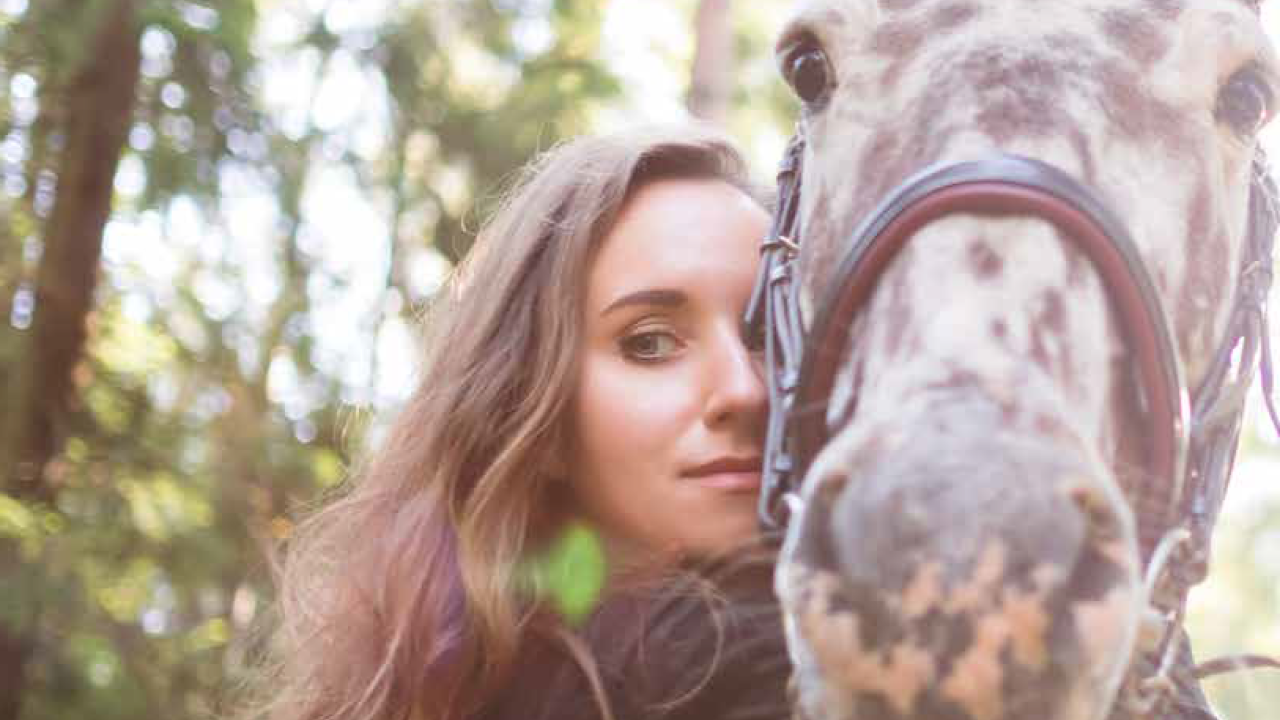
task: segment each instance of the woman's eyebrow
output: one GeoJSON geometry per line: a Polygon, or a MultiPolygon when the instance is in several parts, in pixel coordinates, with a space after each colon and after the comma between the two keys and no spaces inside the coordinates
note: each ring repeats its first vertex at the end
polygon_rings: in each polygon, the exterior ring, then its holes
{"type": "Polygon", "coordinates": [[[646,289],[627,294],[616,299],[612,302],[601,312],[602,316],[607,315],[617,310],[628,306],[641,305],[672,307],[679,306],[687,302],[688,298],[685,292],[672,289],[646,289]]]}

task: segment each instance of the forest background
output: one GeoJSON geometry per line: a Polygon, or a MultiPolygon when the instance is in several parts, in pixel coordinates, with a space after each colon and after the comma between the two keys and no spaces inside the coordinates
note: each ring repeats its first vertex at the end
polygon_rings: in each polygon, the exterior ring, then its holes
{"type": "MultiPolygon", "coordinates": [[[[796,113],[774,70],[770,45],[786,1],[664,0],[0,0],[0,587],[0,720],[195,718],[215,714],[261,644],[253,630],[271,603],[268,549],[288,537],[295,517],[342,480],[414,383],[415,322],[512,172],[539,150],[577,134],[696,115],[721,123],[747,147],[758,177],[768,182],[796,113]]],[[[1280,444],[1259,426],[1254,397],[1246,446],[1217,538],[1213,577],[1193,595],[1192,626],[1199,654],[1280,650],[1280,444]]],[[[1273,718],[1280,703],[1280,679],[1259,673],[1211,681],[1207,686],[1226,720],[1273,718]]]]}

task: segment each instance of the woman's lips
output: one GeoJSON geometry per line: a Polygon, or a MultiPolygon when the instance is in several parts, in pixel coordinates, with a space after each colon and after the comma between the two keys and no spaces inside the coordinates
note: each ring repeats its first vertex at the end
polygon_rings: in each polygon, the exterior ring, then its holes
{"type": "Polygon", "coordinates": [[[725,491],[739,493],[753,493],[759,490],[761,481],[759,471],[751,472],[718,473],[690,478],[698,485],[725,491]]]}
{"type": "Polygon", "coordinates": [[[732,492],[758,492],[761,480],[761,460],[757,458],[720,458],[694,467],[681,474],[686,478],[702,486],[732,492]]]}

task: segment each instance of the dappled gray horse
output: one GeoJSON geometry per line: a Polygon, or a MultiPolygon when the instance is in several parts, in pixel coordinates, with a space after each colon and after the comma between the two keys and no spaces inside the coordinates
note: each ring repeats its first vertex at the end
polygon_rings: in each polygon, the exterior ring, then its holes
{"type": "Polygon", "coordinates": [[[784,608],[800,716],[811,718],[1026,720],[1201,717],[1181,623],[1186,591],[1204,575],[1210,535],[1234,457],[1245,390],[1266,350],[1263,302],[1270,283],[1272,196],[1255,143],[1279,89],[1275,53],[1261,30],[1257,6],[1241,0],[809,0],[800,3],[777,43],[778,64],[803,106],[798,134],[780,174],[781,201],[749,319],[765,332],[773,402],[762,516],[787,528],[776,584],[784,608]]]}

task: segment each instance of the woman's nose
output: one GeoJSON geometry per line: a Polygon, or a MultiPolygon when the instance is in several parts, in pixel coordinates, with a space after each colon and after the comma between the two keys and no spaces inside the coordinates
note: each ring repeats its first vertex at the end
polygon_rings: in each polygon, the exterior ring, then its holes
{"type": "Polygon", "coordinates": [[[762,423],[767,409],[767,393],[763,380],[761,364],[758,359],[743,343],[735,332],[732,337],[720,343],[707,372],[710,389],[707,411],[707,421],[709,425],[721,425],[726,423],[741,422],[754,425],[762,423]]]}

